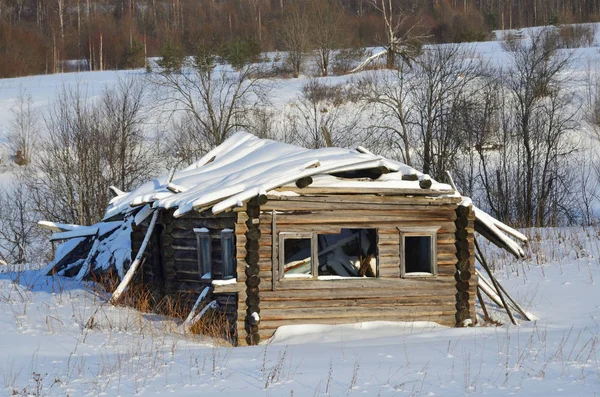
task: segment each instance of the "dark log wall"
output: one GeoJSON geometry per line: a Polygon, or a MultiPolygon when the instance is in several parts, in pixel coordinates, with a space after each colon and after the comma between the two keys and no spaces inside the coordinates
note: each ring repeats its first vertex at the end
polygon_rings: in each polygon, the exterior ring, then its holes
{"type": "MultiPolygon", "coordinates": [[[[457,268],[456,233],[457,208],[460,198],[436,198],[419,196],[333,195],[318,194],[313,196],[289,197],[268,196],[269,201],[261,206],[258,269],[260,277],[260,320],[258,331],[261,340],[270,337],[277,327],[290,324],[313,323],[334,324],[382,320],[397,321],[428,320],[454,327],[457,319],[457,284],[455,277],[457,268]],[[329,232],[345,228],[376,228],[378,233],[378,278],[358,278],[354,280],[273,280],[272,269],[278,267],[277,244],[273,248],[272,210],[276,211],[276,232],[329,232]],[[426,278],[400,278],[400,228],[409,226],[440,226],[437,236],[437,254],[438,276],[426,278]]],[[[248,228],[245,213],[240,213],[236,227],[238,270],[238,282],[246,280],[244,272],[248,228]]],[[[474,303],[475,284],[472,279],[461,302],[475,321],[474,303]]],[[[247,294],[241,291],[238,301],[238,333],[243,329],[247,294]]],[[[467,244],[472,254],[473,216],[467,220],[467,244]]],[[[474,275],[472,258],[466,262],[474,275]]]]}
{"type": "MultiPolygon", "coordinates": [[[[210,284],[212,280],[202,280],[198,270],[197,247],[197,240],[193,228],[208,228],[212,239],[212,279],[222,279],[222,267],[220,238],[222,229],[234,229],[238,213],[232,212],[215,216],[210,213],[201,213],[191,212],[180,218],[176,218],[172,216],[173,211],[163,211],[160,218],[159,223],[148,247],[142,271],[143,282],[150,287],[155,303],[167,296],[175,297],[182,300],[181,304],[185,307],[193,305],[201,291],[210,284]]],[[[237,297],[235,293],[213,295],[213,299],[217,300],[221,309],[234,324],[237,319],[237,297]]],[[[148,226],[146,221],[134,229],[132,235],[133,256],[137,253],[143,239],[148,226]]]]}
{"type": "Polygon", "coordinates": [[[465,325],[465,321],[470,319],[474,324],[476,320],[475,306],[474,302],[477,291],[477,278],[474,265],[475,261],[474,249],[474,213],[471,206],[459,206],[456,210],[457,218],[455,222],[456,228],[456,256],[457,258],[455,278],[457,291],[456,296],[456,326],[465,325]]]}

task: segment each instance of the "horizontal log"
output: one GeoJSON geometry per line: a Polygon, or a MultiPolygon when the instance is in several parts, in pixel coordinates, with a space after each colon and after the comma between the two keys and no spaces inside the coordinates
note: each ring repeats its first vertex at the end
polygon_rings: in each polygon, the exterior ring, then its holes
{"type": "Polygon", "coordinates": [[[309,301],[348,299],[374,299],[419,298],[426,299],[433,296],[447,297],[448,300],[455,300],[454,280],[449,279],[447,287],[435,289],[427,288],[416,288],[412,289],[400,288],[363,288],[359,290],[353,289],[325,289],[303,290],[279,290],[273,291],[264,289],[260,291],[261,302],[274,301],[294,300],[309,301]]]}
{"type": "Polygon", "coordinates": [[[277,288],[282,290],[286,289],[290,290],[295,289],[311,290],[312,289],[337,289],[388,288],[417,288],[422,287],[431,289],[449,287],[454,288],[455,281],[453,277],[430,277],[422,279],[388,279],[366,278],[327,280],[304,280],[284,279],[277,283],[277,288]]]}
{"type": "Polygon", "coordinates": [[[431,190],[427,188],[421,189],[409,189],[387,188],[377,188],[376,190],[372,188],[358,188],[354,187],[350,188],[339,187],[319,187],[309,186],[301,189],[296,187],[284,186],[275,190],[281,191],[290,191],[298,193],[302,195],[332,194],[349,195],[377,194],[378,195],[404,196],[408,195],[429,196],[436,196],[445,195],[455,192],[452,190],[431,190]]]}
{"type": "Polygon", "coordinates": [[[379,277],[382,278],[398,278],[400,275],[400,270],[399,265],[396,265],[396,266],[388,268],[384,268],[380,267],[379,270],[379,277]]]}
{"type": "Polygon", "coordinates": [[[399,222],[426,222],[434,224],[442,222],[450,222],[454,221],[454,214],[450,213],[446,214],[442,213],[414,213],[404,212],[397,213],[391,210],[389,211],[370,212],[368,211],[334,211],[327,213],[321,212],[317,213],[297,214],[290,214],[278,215],[276,221],[278,226],[290,224],[327,224],[336,225],[340,223],[367,223],[374,225],[382,223],[399,222]]]}
{"type": "MultiPolygon", "coordinates": [[[[337,204],[326,210],[307,210],[287,211],[277,214],[276,219],[277,224],[286,223],[286,217],[300,217],[307,218],[312,217],[326,220],[334,217],[338,215],[348,218],[359,218],[370,217],[374,219],[381,217],[386,217],[395,218],[399,220],[422,219],[439,219],[455,221],[457,216],[453,210],[441,210],[436,207],[432,207],[428,210],[417,210],[407,206],[401,208],[380,210],[366,209],[346,209],[346,204],[337,204]]],[[[261,225],[270,227],[272,222],[270,214],[263,214],[260,218],[261,225]]]]}
{"type": "MultiPolygon", "coordinates": [[[[330,318],[328,319],[302,319],[274,320],[261,322],[259,332],[264,333],[271,331],[275,332],[275,330],[281,326],[288,325],[328,324],[329,325],[350,324],[358,322],[350,318],[330,318]]],[[[426,317],[406,315],[402,316],[395,316],[389,315],[383,320],[377,316],[367,317],[362,317],[359,322],[367,322],[371,321],[375,322],[380,321],[405,322],[414,321],[431,321],[444,326],[453,327],[455,324],[454,312],[441,315],[431,315],[426,317]]],[[[412,324],[406,324],[407,328],[412,327],[412,324]]],[[[368,330],[364,332],[369,332],[368,330]]]]}
{"type": "Polygon", "coordinates": [[[245,283],[238,282],[234,284],[218,285],[213,285],[213,294],[234,293],[238,293],[241,291],[246,289],[246,287],[245,283]]]}
{"type": "MultiPolygon", "coordinates": [[[[379,233],[399,233],[397,228],[406,227],[415,227],[432,226],[432,222],[425,220],[415,220],[403,222],[399,222],[396,220],[384,220],[376,222],[365,221],[363,222],[351,222],[351,220],[329,224],[288,224],[282,225],[278,224],[278,232],[330,232],[332,227],[354,229],[367,228],[365,229],[373,228],[378,229],[379,233]]],[[[454,223],[449,221],[443,222],[436,222],[435,226],[440,226],[439,233],[445,233],[449,232],[454,233],[455,229],[454,223]]]]}
{"type": "Polygon", "coordinates": [[[451,295],[439,297],[435,296],[405,297],[391,298],[372,298],[356,297],[352,299],[310,300],[312,301],[302,300],[270,300],[266,301],[262,300],[260,306],[262,311],[268,311],[273,309],[315,308],[316,312],[323,308],[354,308],[358,307],[373,308],[376,312],[379,308],[390,307],[419,307],[423,306],[430,307],[445,307],[449,310],[449,308],[456,304],[455,297],[451,295]]]}
{"type": "MultiPolygon", "coordinates": [[[[344,210],[364,210],[377,211],[394,210],[417,211],[450,211],[454,212],[457,204],[440,204],[434,203],[427,205],[417,204],[409,200],[395,203],[362,200],[364,202],[346,202],[342,205],[344,210]]],[[[271,214],[265,211],[325,211],[329,210],[336,211],[340,210],[339,206],[334,205],[334,203],[315,199],[310,197],[302,197],[302,199],[293,201],[289,200],[279,200],[272,196],[269,201],[264,205],[260,207],[263,212],[260,217],[267,216],[270,218],[271,214]]]]}
{"type": "MultiPolygon", "coordinates": [[[[383,195],[374,194],[371,190],[370,194],[364,194],[360,195],[352,194],[310,194],[310,190],[303,190],[300,196],[268,196],[269,201],[266,205],[274,201],[307,201],[311,200],[320,202],[333,203],[364,203],[368,204],[377,203],[390,203],[416,205],[429,205],[458,204],[462,201],[462,197],[444,196],[429,196],[383,195]]],[[[286,190],[286,188],[282,188],[279,190],[286,190]]],[[[419,188],[420,193],[424,193],[419,188]]]]}
{"type": "MultiPolygon", "coordinates": [[[[261,322],[259,326],[262,329],[273,329],[283,325],[308,324],[336,324],[375,321],[431,321],[444,324],[449,324],[448,318],[454,318],[456,311],[453,306],[446,310],[417,311],[413,310],[409,310],[403,311],[402,308],[385,308],[376,312],[369,308],[362,310],[355,308],[344,312],[336,308],[329,309],[325,308],[320,309],[321,313],[319,316],[314,310],[302,309],[291,309],[288,314],[286,310],[270,310],[261,312],[261,322]]],[[[450,322],[453,326],[454,321],[450,322]]]]}
{"type": "Polygon", "coordinates": [[[191,230],[194,228],[206,228],[210,230],[217,229],[233,228],[235,225],[235,220],[232,218],[224,219],[216,218],[212,219],[210,218],[199,220],[190,219],[183,217],[184,218],[179,218],[170,223],[171,233],[174,233],[179,230],[191,230]]]}

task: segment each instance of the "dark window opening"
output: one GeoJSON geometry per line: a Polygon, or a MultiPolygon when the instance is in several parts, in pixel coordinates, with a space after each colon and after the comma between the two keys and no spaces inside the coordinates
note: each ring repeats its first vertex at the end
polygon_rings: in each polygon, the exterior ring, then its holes
{"type": "Polygon", "coordinates": [[[303,275],[312,275],[312,239],[308,237],[302,238],[289,237],[283,240],[283,270],[284,276],[303,275]]]}
{"type": "Polygon", "coordinates": [[[318,234],[318,276],[324,276],[359,277],[377,277],[377,234],[376,229],[342,229],[340,233],[336,234],[318,234]]]}
{"type": "Polygon", "coordinates": [[[233,230],[227,229],[222,231],[221,236],[221,255],[223,270],[222,268],[223,277],[224,279],[231,278],[235,276],[234,243],[233,234],[233,230]]]}
{"type": "Polygon", "coordinates": [[[197,247],[198,269],[200,279],[211,279],[212,249],[212,240],[208,229],[202,228],[195,229],[193,230],[196,234],[197,242],[197,247]]]}
{"type": "Polygon", "coordinates": [[[423,273],[434,274],[433,265],[432,256],[432,236],[404,236],[404,249],[405,273],[423,273]]]}

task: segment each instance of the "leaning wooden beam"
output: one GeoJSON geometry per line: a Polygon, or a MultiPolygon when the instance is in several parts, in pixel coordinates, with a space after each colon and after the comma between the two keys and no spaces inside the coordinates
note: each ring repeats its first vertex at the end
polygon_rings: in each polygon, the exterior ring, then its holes
{"type": "Polygon", "coordinates": [[[481,294],[481,290],[478,286],[477,291],[477,296],[481,306],[484,313],[484,319],[485,321],[489,321],[492,319],[491,318],[488,312],[484,301],[481,294]]]}
{"type": "MultiPolygon", "coordinates": [[[[532,321],[528,315],[520,305],[516,302],[499,282],[495,279],[496,283],[500,289],[503,294],[507,297],[512,308],[519,313],[522,318],[528,321],[532,321]]],[[[478,275],[479,279],[482,283],[480,284],[483,288],[487,288],[490,292],[496,296],[496,299],[499,299],[494,287],[476,270],[476,274],[478,275]]],[[[479,255],[475,255],[481,264],[482,261],[479,255]]],[[[492,298],[489,293],[485,293],[498,304],[498,302],[492,298]]],[[[499,305],[502,309],[502,305],[499,305]]]]}
{"type": "Polygon", "coordinates": [[[96,234],[94,242],[92,247],[90,250],[75,279],[79,281],[83,280],[89,273],[91,267],[91,263],[93,258],[97,253],[100,245],[99,236],[96,234]]]}
{"type": "Polygon", "coordinates": [[[215,299],[203,307],[203,308],[199,313],[192,318],[186,326],[187,328],[191,327],[199,321],[209,309],[218,309],[218,303],[215,299]]]}
{"type": "Polygon", "coordinates": [[[474,240],[475,246],[481,260],[480,262],[486,271],[490,278],[497,292],[512,323],[515,325],[517,324],[515,319],[512,313],[503,296],[500,292],[497,282],[488,266],[486,261],[483,257],[483,255],[476,238],[474,240]]]}
{"type": "Polygon", "coordinates": [[[113,293],[109,303],[113,304],[117,304],[121,296],[128,286],[141,262],[142,258],[152,234],[160,212],[160,210],[156,209],[153,215],[148,229],[146,233],[145,237],[133,263],[132,263],[124,277],[119,285],[113,293]]]}
{"type": "Polygon", "coordinates": [[[504,306],[499,296],[496,292],[493,286],[490,285],[485,278],[482,277],[476,269],[476,273],[478,276],[478,281],[480,281],[478,288],[480,288],[498,307],[503,308],[504,308],[504,306]]]}
{"type": "Polygon", "coordinates": [[[516,302],[499,282],[495,278],[496,284],[500,289],[500,290],[508,299],[512,307],[527,321],[531,321],[530,317],[527,314],[523,308],[516,302]]]}
{"type": "Polygon", "coordinates": [[[74,230],[78,228],[82,228],[84,226],[75,225],[71,224],[67,224],[55,222],[45,221],[38,221],[37,226],[41,229],[49,230],[55,232],[65,232],[74,230]]]}
{"type": "MultiPolygon", "coordinates": [[[[201,306],[203,302],[205,303],[211,295],[212,290],[212,286],[208,286],[203,289],[196,301],[192,309],[186,319],[182,325],[185,329],[186,328],[192,325],[192,322],[196,316],[199,310],[201,310],[201,306]]],[[[202,310],[204,307],[202,305],[202,310]]]]}

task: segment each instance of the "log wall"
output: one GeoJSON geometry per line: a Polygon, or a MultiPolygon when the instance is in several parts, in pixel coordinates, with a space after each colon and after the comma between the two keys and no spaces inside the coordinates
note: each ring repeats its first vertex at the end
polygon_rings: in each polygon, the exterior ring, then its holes
{"type": "MultiPolygon", "coordinates": [[[[322,194],[302,197],[268,196],[268,202],[260,207],[258,272],[260,277],[260,320],[258,331],[261,340],[270,337],[278,326],[307,323],[336,324],[378,320],[397,321],[427,320],[454,327],[457,320],[457,282],[455,278],[457,271],[456,225],[457,215],[456,208],[461,199],[454,197],[438,198],[421,196],[331,195],[322,194]],[[278,232],[338,232],[342,228],[376,228],[378,233],[378,278],[358,278],[354,280],[279,280],[273,277],[273,269],[278,269],[278,232]],[[438,276],[400,279],[400,234],[398,227],[439,226],[437,237],[437,256],[438,276]],[[272,228],[272,211],[276,211],[275,239],[272,228]]],[[[235,228],[237,246],[238,282],[245,280],[244,268],[247,255],[247,217],[241,212],[235,228]]],[[[238,319],[245,314],[247,294],[241,291],[238,297],[238,319]]],[[[468,293],[463,303],[474,321],[474,294],[468,293]]],[[[468,252],[472,252],[472,216],[465,228],[471,233],[467,236],[468,252]]],[[[470,293],[475,284],[471,283],[466,288],[470,293]]],[[[470,258],[466,263],[472,268],[474,262],[470,258]]],[[[238,331],[241,332],[243,324],[238,320],[238,331]]]]}
{"type": "MultiPolygon", "coordinates": [[[[167,296],[179,298],[182,307],[191,307],[202,290],[210,284],[211,280],[202,279],[198,269],[197,240],[193,228],[205,228],[209,229],[212,241],[212,279],[222,279],[222,267],[220,238],[222,229],[234,229],[238,213],[232,212],[215,216],[209,213],[203,213],[191,212],[180,218],[172,217],[173,211],[163,211],[159,220],[159,224],[148,247],[146,259],[142,268],[142,278],[144,283],[151,288],[155,304],[167,296]]],[[[218,301],[222,312],[226,314],[231,323],[235,324],[237,317],[237,293],[226,293],[224,294],[214,294],[212,298],[218,301]]],[[[147,222],[134,228],[132,237],[133,257],[137,252],[147,229],[147,222]]]]}

